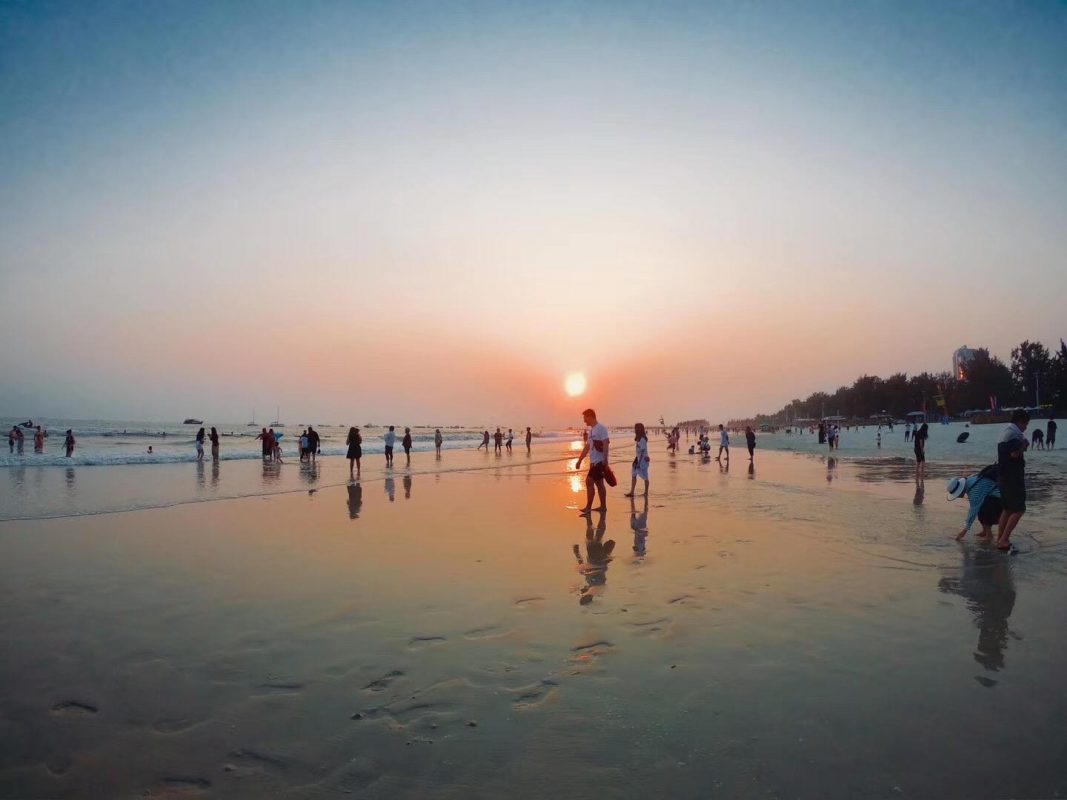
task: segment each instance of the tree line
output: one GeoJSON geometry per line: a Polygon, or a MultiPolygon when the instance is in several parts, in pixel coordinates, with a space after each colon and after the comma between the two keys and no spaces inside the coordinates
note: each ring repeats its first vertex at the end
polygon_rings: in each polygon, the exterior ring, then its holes
{"type": "Polygon", "coordinates": [[[898,418],[910,412],[923,410],[934,416],[941,416],[943,407],[948,415],[957,416],[968,410],[989,410],[993,401],[998,408],[1017,406],[1050,406],[1057,411],[1067,407],[1067,345],[1061,338],[1058,350],[1051,351],[1039,342],[1024,341],[1011,351],[1011,364],[1006,364],[984,348],[977,348],[961,379],[948,371],[934,374],[926,372],[909,376],[901,371],[886,378],[867,375],[857,378],[851,386],[842,386],[832,393],[816,392],[805,399],[795,399],[776,412],[756,415],[755,422],[781,425],[796,418],[818,418],[824,415],[839,415],[854,419],[865,419],[883,412],[898,418]]]}

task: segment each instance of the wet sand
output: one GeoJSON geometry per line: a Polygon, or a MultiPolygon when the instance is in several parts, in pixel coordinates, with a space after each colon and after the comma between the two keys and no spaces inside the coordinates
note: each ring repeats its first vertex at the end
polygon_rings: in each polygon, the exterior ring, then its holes
{"type": "Polygon", "coordinates": [[[931,477],[923,499],[890,471],[778,453],[759,453],[753,475],[742,457],[725,474],[716,463],[653,454],[653,493],[647,509],[612,492],[607,515],[578,518],[581,483],[561,462],[495,470],[368,477],[358,485],[71,518],[0,523],[0,619],[5,645],[0,667],[0,797],[411,798],[530,797],[1050,797],[1067,795],[1062,609],[1067,598],[1067,536],[1062,485],[1037,500],[1020,528],[1021,555],[1005,558],[983,544],[952,542],[966,509],[944,502],[940,483],[931,477]]]}

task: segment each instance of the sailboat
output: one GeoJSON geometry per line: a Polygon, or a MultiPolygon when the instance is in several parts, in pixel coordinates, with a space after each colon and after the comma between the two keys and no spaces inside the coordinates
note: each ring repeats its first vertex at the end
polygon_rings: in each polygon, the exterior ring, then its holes
{"type": "Polygon", "coordinates": [[[270,423],[271,427],[278,428],[285,427],[284,423],[281,423],[277,418],[280,417],[280,407],[276,408],[276,420],[270,423]]]}
{"type": "Polygon", "coordinates": [[[255,420],[255,413],[253,409],[252,417],[252,421],[248,423],[247,422],[247,427],[256,427],[259,425],[258,424],[255,420]]]}

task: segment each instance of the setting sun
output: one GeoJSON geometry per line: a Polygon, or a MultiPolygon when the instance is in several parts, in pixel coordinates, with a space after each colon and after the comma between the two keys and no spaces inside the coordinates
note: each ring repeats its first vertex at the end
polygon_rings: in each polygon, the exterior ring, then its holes
{"type": "Polygon", "coordinates": [[[583,373],[570,373],[565,380],[565,390],[569,396],[574,397],[582,394],[586,389],[586,379],[583,373]]]}

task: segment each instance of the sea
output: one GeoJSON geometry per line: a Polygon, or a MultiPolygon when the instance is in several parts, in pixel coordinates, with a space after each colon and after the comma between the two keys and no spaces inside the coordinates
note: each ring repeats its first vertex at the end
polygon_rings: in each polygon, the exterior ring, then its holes
{"type": "MultiPolygon", "coordinates": [[[[200,425],[122,420],[83,420],[44,418],[33,421],[49,432],[43,454],[34,454],[32,432],[27,429],[23,455],[0,449],[0,520],[47,518],[137,510],[186,503],[320,489],[349,481],[346,440],[349,426],[311,423],[321,436],[321,454],[314,464],[300,464],[296,444],[306,422],[279,428],[285,464],[263,463],[258,435],[262,426],[216,423],[220,436],[220,464],[212,464],[209,451],[198,464],[193,440],[200,425]],[[64,457],[64,432],[70,427],[78,441],[73,458],[64,457]]],[[[816,463],[827,484],[848,482],[876,494],[898,491],[892,487],[914,482],[915,464],[912,442],[905,440],[903,425],[888,429],[870,425],[841,429],[839,448],[831,452],[811,431],[757,433],[757,452],[776,449],[816,463]]],[[[996,443],[1004,425],[930,424],[927,446],[928,474],[926,487],[932,490],[952,476],[969,474],[996,460],[996,443]]],[[[424,456],[433,452],[435,427],[412,426],[414,459],[408,465],[398,445],[397,468],[410,475],[509,467],[508,460],[480,462],[448,455],[449,451],[474,451],[482,441],[483,426],[442,426],[444,458],[440,461],[424,456]]],[[[1047,503],[1048,524],[1067,526],[1067,445],[1055,450],[1031,450],[1026,459],[1030,499],[1047,503]]],[[[580,445],[580,431],[534,427],[534,453],[522,466],[563,464],[580,445]]],[[[383,463],[385,426],[363,425],[363,478],[385,480],[388,476],[383,463]]],[[[613,446],[619,455],[633,443],[629,427],[612,426],[613,446]]],[[[743,433],[732,433],[731,454],[735,465],[748,463],[743,433]]],[[[665,442],[655,433],[650,440],[654,471],[663,465],[665,442]]],[[[691,432],[688,439],[683,435],[678,459],[684,460],[697,435],[691,432]]],[[[28,419],[0,418],[4,431],[28,419]]],[[[525,451],[520,427],[515,427],[515,451],[525,451]]],[[[718,435],[712,432],[713,456],[718,452],[718,435]]],[[[1039,420],[1027,432],[1028,437],[1038,424],[1044,431],[1047,421],[1039,420]]]]}

